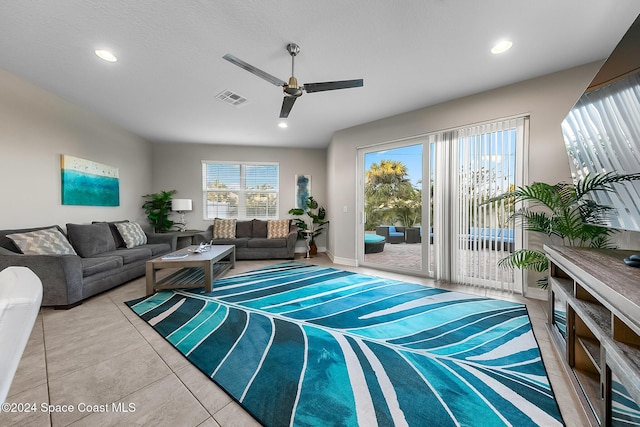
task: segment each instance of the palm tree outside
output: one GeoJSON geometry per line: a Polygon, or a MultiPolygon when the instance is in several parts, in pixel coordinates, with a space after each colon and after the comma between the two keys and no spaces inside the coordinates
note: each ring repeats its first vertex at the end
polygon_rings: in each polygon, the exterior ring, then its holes
{"type": "Polygon", "coordinates": [[[373,230],[377,225],[387,224],[391,225],[400,222],[403,226],[410,227],[420,222],[421,214],[421,190],[414,187],[408,176],[408,170],[405,164],[397,160],[385,159],[371,165],[365,176],[365,205],[366,219],[365,230],[373,230]]]}

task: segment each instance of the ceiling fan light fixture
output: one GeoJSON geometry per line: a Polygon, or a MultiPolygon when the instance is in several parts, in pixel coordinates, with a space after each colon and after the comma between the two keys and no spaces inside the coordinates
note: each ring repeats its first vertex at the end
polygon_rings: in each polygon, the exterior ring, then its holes
{"type": "Polygon", "coordinates": [[[507,51],[511,48],[513,44],[511,41],[507,40],[501,40],[492,47],[491,52],[493,54],[498,54],[503,53],[507,51]]]}
{"type": "Polygon", "coordinates": [[[117,58],[111,51],[100,49],[94,51],[95,54],[100,58],[105,61],[110,62],[117,62],[117,58]]]}

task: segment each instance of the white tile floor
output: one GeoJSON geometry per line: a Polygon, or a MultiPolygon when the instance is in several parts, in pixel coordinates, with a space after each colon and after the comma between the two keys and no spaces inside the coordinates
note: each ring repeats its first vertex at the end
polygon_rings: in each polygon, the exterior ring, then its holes
{"type": "MultiPolygon", "coordinates": [[[[7,398],[7,403],[31,403],[32,412],[0,413],[0,426],[20,425],[39,426],[109,426],[113,425],[190,426],[251,426],[260,425],[223,391],[198,370],[122,302],[145,295],[144,277],[87,300],[73,309],[62,311],[46,308],[41,310],[7,398]],[[64,405],[68,405],[73,411],[64,412],[64,405]]],[[[588,423],[547,332],[544,302],[500,295],[492,296],[526,303],[547,370],[567,426],[584,426],[588,423]]],[[[435,286],[434,281],[374,270],[334,265],[338,268],[435,286]]],[[[279,261],[238,261],[229,274],[255,269],[279,261]]],[[[331,265],[331,261],[322,253],[308,261],[315,264],[331,265]]],[[[469,288],[444,286],[448,289],[472,292],[469,288]]]]}

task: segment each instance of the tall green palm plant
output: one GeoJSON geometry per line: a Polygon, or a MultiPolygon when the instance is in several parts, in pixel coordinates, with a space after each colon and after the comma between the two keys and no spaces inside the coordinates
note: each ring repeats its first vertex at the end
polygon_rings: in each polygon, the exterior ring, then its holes
{"type": "MultiPolygon", "coordinates": [[[[508,199],[511,203],[528,202],[528,206],[517,210],[510,218],[520,223],[524,230],[536,232],[546,235],[549,243],[583,247],[606,248],[612,247],[610,236],[617,231],[606,227],[608,217],[612,212],[612,208],[595,202],[590,195],[596,192],[613,190],[611,184],[636,180],[640,180],[640,173],[619,175],[612,172],[601,174],[589,174],[575,184],[561,183],[553,185],[537,182],[526,186],[518,187],[513,190],[488,200],[487,203],[508,199]]],[[[548,268],[548,262],[545,254],[540,250],[525,248],[516,251],[497,262],[500,267],[532,270],[538,272],[545,272],[548,268]]],[[[546,287],[546,277],[537,281],[541,287],[546,287]]]]}

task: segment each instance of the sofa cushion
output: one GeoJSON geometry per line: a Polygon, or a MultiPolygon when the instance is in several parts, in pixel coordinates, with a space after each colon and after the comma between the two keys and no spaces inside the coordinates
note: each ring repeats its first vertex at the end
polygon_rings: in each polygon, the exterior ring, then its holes
{"type": "Polygon", "coordinates": [[[117,256],[121,257],[124,265],[138,261],[151,259],[152,255],[151,249],[147,247],[148,245],[138,247],[130,248],[123,248],[108,252],[96,255],[96,257],[106,257],[117,256]]]}
{"type": "MultiPolygon", "coordinates": [[[[118,223],[130,222],[127,220],[123,220],[119,221],[106,222],[104,223],[108,224],[116,245],[116,248],[122,248],[126,247],[125,243],[116,226],[117,222],[118,223]]],[[[93,224],[102,223],[104,222],[102,221],[94,221],[93,224]]]]}
{"type": "Polygon", "coordinates": [[[117,223],[115,224],[121,236],[124,241],[126,248],[133,248],[147,243],[147,239],[146,235],[142,229],[140,225],[134,222],[123,222],[121,223],[117,223]]]}
{"type": "Polygon", "coordinates": [[[171,245],[168,243],[157,243],[153,244],[147,244],[142,247],[149,249],[150,250],[153,257],[165,254],[171,252],[171,245]]]}
{"type": "Polygon", "coordinates": [[[116,269],[123,266],[123,262],[122,257],[116,256],[99,256],[101,257],[83,258],[81,259],[83,272],[83,277],[87,277],[99,273],[116,269]]]}
{"type": "Polygon", "coordinates": [[[267,222],[267,238],[271,239],[278,238],[286,238],[289,232],[289,227],[290,221],[288,218],[283,220],[271,220],[267,222]]]}
{"type": "Polygon", "coordinates": [[[213,242],[214,245],[235,245],[237,249],[238,248],[246,248],[250,238],[245,238],[223,239],[214,239],[213,242]]]}
{"type": "Polygon", "coordinates": [[[248,241],[248,248],[271,248],[286,247],[287,241],[283,238],[279,239],[261,238],[253,238],[248,241]]]}
{"type": "Polygon", "coordinates": [[[9,234],[6,237],[12,240],[16,246],[23,254],[32,255],[77,255],[72,246],[62,232],[56,227],[51,228],[21,233],[9,234]]]}
{"type": "Polygon", "coordinates": [[[236,237],[236,219],[214,219],[213,239],[218,239],[222,238],[229,239],[236,237]]]}
{"type": "Polygon", "coordinates": [[[68,238],[78,255],[84,258],[88,258],[100,253],[112,251],[116,249],[116,244],[109,227],[107,223],[85,224],[68,224],[66,225],[68,238]]]}
{"type": "Polygon", "coordinates": [[[252,237],[252,221],[248,220],[249,221],[237,221],[236,224],[236,232],[235,237],[240,238],[245,238],[252,237]]]}
{"type": "Polygon", "coordinates": [[[260,220],[256,219],[252,219],[252,237],[265,238],[267,237],[267,221],[260,220]]]}

